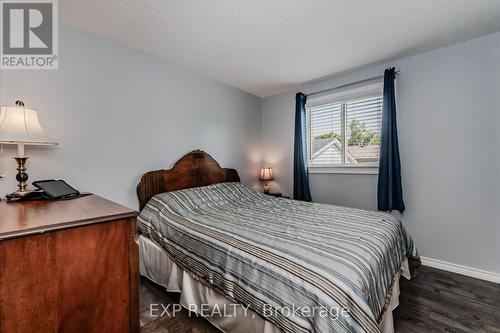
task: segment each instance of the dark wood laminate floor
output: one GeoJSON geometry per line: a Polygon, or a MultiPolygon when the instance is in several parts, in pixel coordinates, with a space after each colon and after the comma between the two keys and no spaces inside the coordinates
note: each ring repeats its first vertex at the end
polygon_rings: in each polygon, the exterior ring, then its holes
{"type": "MultiPolygon", "coordinates": [[[[400,305],[394,312],[396,332],[401,333],[456,332],[490,333],[491,332],[500,333],[500,285],[428,267],[421,267],[418,277],[410,282],[401,277],[401,286],[400,305]]],[[[178,304],[178,295],[170,293],[165,293],[161,287],[141,277],[141,302],[140,306],[141,316],[141,324],[146,326],[142,329],[141,333],[214,333],[219,331],[203,318],[188,315],[187,311],[183,310],[174,316],[168,314],[159,319],[150,316],[150,304],[178,304]]],[[[153,313],[159,314],[158,310],[153,313]]],[[[160,312],[164,309],[160,307],[160,312]]]]}

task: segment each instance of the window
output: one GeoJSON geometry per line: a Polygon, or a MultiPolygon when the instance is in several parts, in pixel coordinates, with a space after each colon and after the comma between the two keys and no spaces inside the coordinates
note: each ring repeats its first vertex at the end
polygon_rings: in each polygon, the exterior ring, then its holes
{"type": "Polygon", "coordinates": [[[319,98],[313,99],[306,105],[308,125],[308,163],[313,172],[320,172],[322,167],[324,172],[348,172],[346,167],[365,171],[372,169],[367,173],[375,173],[378,166],[381,130],[382,108],[383,99],[381,82],[373,85],[354,89],[319,98]]]}

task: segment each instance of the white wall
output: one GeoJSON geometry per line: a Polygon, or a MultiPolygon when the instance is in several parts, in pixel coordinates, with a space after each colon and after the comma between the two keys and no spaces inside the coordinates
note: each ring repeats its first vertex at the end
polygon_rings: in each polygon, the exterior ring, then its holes
{"type": "MultiPolygon", "coordinates": [[[[237,168],[244,183],[255,184],[260,166],[260,153],[261,99],[146,55],[66,27],[60,27],[60,61],[58,70],[20,70],[0,71],[0,105],[12,105],[16,99],[22,99],[26,105],[39,109],[39,116],[46,131],[61,144],[54,148],[27,148],[30,180],[54,178],[63,178],[78,189],[98,194],[134,208],[138,207],[135,190],[141,174],[149,170],[171,167],[176,160],[192,149],[199,148],[208,152],[225,167],[237,168]]],[[[2,196],[16,188],[14,148],[6,151],[3,160],[7,177],[0,180],[0,192],[2,196]]]]}
{"type": "MultiPolygon", "coordinates": [[[[500,32],[466,42],[374,67],[337,78],[304,85],[300,91],[307,93],[379,75],[390,65],[397,67],[402,71],[397,83],[398,105],[398,120],[404,196],[407,209],[403,217],[405,225],[414,238],[423,256],[494,272],[500,273],[500,32]]],[[[263,159],[276,170],[276,180],[271,186],[289,195],[292,191],[292,185],[294,92],[268,97],[263,100],[263,159]]],[[[377,177],[368,175],[310,174],[310,183],[313,200],[317,201],[370,209],[376,209],[376,187],[377,177]]]]}

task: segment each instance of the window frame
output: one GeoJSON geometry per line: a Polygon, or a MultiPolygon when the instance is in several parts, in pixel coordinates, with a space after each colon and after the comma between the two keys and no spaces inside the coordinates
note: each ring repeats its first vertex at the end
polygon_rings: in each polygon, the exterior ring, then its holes
{"type": "MultiPolygon", "coordinates": [[[[307,156],[308,173],[323,174],[353,174],[378,175],[378,164],[374,165],[324,164],[315,164],[311,163],[312,145],[311,134],[312,128],[310,107],[339,102],[346,102],[351,99],[368,96],[371,94],[383,96],[383,83],[380,79],[369,84],[364,84],[360,86],[350,87],[309,99],[306,104],[306,116],[307,156]]],[[[345,163],[346,138],[343,134],[342,157],[343,163],[345,163]]],[[[345,133],[345,119],[342,120],[342,133],[345,133]]],[[[346,115],[346,112],[340,112],[343,119],[346,115]]]]}

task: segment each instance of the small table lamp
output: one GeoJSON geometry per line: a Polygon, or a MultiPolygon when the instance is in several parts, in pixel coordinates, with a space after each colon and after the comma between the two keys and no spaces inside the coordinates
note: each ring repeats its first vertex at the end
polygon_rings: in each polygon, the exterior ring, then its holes
{"type": "Polygon", "coordinates": [[[262,167],[260,172],[260,176],[259,179],[263,181],[264,181],[264,192],[265,194],[269,194],[270,193],[270,189],[268,185],[268,181],[275,179],[273,178],[272,167],[262,167]]]}
{"type": "Polygon", "coordinates": [[[0,143],[5,144],[17,144],[18,152],[18,156],[14,158],[17,163],[17,172],[16,179],[18,182],[18,190],[11,194],[15,196],[23,196],[30,192],[27,189],[27,184],[28,176],[26,172],[26,162],[28,158],[25,155],[25,145],[56,145],[57,143],[48,136],[43,129],[38,119],[38,111],[33,109],[25,108],[23,101],[16,101],[15,106],[0,106],[0,143]]]}

